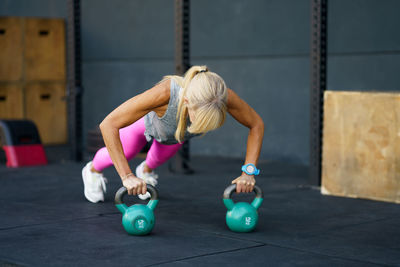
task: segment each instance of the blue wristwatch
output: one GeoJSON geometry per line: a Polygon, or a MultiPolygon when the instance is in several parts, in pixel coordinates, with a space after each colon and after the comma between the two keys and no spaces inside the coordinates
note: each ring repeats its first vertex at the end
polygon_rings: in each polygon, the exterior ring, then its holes
{"type": "Polygon", "coordinates": [[[260,171],[261,170],[257,169],[255,165],[250,163],[242,166],[242,171],[249,175],[259,175],[260,171]]]}

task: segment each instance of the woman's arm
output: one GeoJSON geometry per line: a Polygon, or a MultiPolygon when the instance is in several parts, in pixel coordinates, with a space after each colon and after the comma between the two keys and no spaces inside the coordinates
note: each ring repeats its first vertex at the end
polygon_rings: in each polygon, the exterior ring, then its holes
{"type": "MultiPolygon", "coordinates": [[[[250,106],[243,100],[233,91],[230,89],[228,89],[228,112],[240,123],[245,126],[249,128],[249,133],[247,141],[247,148],[246,153],[245,164],[251,163],[255,165],[257,164],[262,145],[264,132],[264,124],[262,119],[251,106],[250,106]]],[[[243,172],[243,174],[232,182],[237,184],[237,192],[252,192],[255,182],[254,175],[250,176],[243,172]]]]}
{"type": "MultiPolygon", "coordinates": [[[[101,132],[106,146],[113,163],[118,173],[123,180],[132,173],[127,160],[124,154],[118,130],[133,123],[151,111],[155,111],[161,107],[168,105],[170,94],[170,81],[168,80],[154,86],[154,87],[128,100],[115,109],[101,122],[100,127],[101,132]]],[[[136,186],[131,185],[133,190],[128,190],[129,194],[144,193],[146,192],[146,187],[142,183],[136,190],[136,186]]]]}

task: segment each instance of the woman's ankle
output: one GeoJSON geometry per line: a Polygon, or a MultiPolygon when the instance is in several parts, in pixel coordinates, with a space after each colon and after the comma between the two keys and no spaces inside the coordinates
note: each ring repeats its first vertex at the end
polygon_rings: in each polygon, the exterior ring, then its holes
{"type": "Polygon", "coordinates": [[[90,172],[101,173],[102,173],[102,172],[95,169],[94,169],[93,165],[90,170],[92,171],[90,172]]]}
{"type": "Polygon", "coordinates": [[[143,172],[146,173],[150,173],[154,170],[152,169],[149,167],[148,167],[146,163],[145,163],[143,167],[143,172]]]}

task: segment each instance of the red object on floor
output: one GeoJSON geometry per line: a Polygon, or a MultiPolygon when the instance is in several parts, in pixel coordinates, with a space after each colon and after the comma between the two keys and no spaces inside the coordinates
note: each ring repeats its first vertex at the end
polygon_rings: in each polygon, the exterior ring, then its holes
{"type": "Polygon", "coordinates": [[[1,143],[6,155],[7,161],[6,163],[7,167],[17,167],[39,165],[44,165],[48,163],[43,146],[42,146],[38,130],[33,121],[27,120],[0,120],[0,143],[1,143]]]}
{"type": "Polygon", "coordinates": [[[24,166],[41,165],[45,165],[48,163],[43,146],[40,144],[34,144],[30,145],[20,145],[12,146],[4,145],[3,148],[6,154],[7,161],[6,166],[9,167],[19,167],[24,166]]]}

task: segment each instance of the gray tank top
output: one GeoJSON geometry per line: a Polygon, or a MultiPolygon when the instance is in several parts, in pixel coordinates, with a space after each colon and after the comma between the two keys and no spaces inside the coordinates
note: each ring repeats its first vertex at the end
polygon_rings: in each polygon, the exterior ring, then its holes
{"type": "MultiPolygon", "coordinates": [[[[168,145],[173,144],[177,144],[178,142],[175,138],[175,132],[177,128],[177,122],[176,118],[177,114],[179,95],[181,88],[173,79],[171,79],[170,86],[170,98],[167,109],[164,115],[160,117],[153,111],[144,116],[144,120],[146,129],[144,134],[146,137],[147,141],[151,141],[153,139],[157,140],[160,143],[168,145]]],[[[200,134],[190,134],[187,130],[184,137],[184,141],[199,135],[200,134]]]]}

